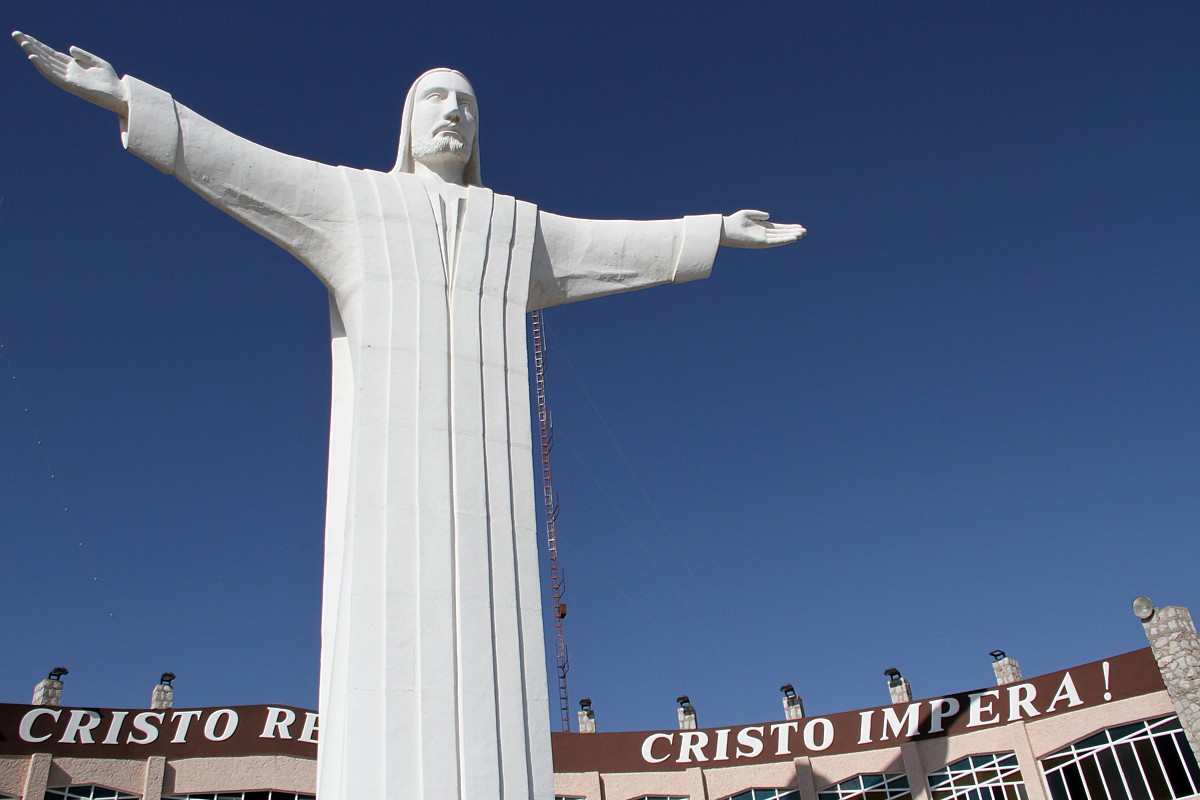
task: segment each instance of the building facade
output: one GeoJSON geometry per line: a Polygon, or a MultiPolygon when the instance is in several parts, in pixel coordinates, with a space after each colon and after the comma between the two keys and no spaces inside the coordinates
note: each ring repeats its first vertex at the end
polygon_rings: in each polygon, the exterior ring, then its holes
{"type": "MultiPolygon", "coordinates": [[[[582,800],[1088,800],[1165,800],[1200,797],[1195,727],[1200,700],[1200,641],[1186,609],[1153,607],[1139,611],[1150,642],[1149,648],[1025,680],[1014,660],[995,652],[996,685],[973,692],[914,700],[900,674],[890,675],[891,705],[824,716],[804,716],[802,702],[785,686],[784,719],[724,728],[697,728],[681,706],[679,730],[553,734],[556,796],[582,800]]],[[[151,709],[98,709],[61,706],[62,676],[53,674],[37,686],[32,705],[0,705],[0,798],[28,800],[312,800],[319,721],[315,712],[280,706],[174,709],[168,680],[155,689],[151,709]]]]}

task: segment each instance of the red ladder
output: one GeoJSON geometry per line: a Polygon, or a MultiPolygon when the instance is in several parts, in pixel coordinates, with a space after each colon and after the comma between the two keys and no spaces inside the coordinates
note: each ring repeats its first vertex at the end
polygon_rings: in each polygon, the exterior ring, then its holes
{"type": "Polygon", "coordinates": [[[531,313],[535,374],[535,389],[540,447],[545,526],[551,595],[551,608],[553,621],[561,727],[562,732],[570,732],[567,681],[569,662],[562,622],[566,615],[566,605],[562,600],[564,592],[564,582],[559,568],[555,525],[559,510],[558,497],[553,487],[550,456],[553,445],[553,423],[547,407],[545,388],[545,375],[546,355],[542,317],[539,309],[531,313]]]}

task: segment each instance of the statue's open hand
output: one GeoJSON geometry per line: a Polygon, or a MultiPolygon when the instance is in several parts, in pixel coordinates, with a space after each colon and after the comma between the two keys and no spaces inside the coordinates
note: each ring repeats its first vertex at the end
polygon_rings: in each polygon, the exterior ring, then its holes
{"type": "Polygon", "coordinates": [[[769,213],[753,210],[742,210],[723,218],[720,245],[744,248],[763,248],[780,246],[796,242],[806,234],[806,228],[797,224],[779,224],[768,222],[769,213]]]}
{"type": "Polygon", "coordinates": [[[11,34],[37,70],[50,81],[66,91],[123,116],[127,116],[127,101],[124,88],[115,71],[109,63],[77,47],[71,47],[69,55],[57,51],[32,37],[17,31],[11,34]]]}

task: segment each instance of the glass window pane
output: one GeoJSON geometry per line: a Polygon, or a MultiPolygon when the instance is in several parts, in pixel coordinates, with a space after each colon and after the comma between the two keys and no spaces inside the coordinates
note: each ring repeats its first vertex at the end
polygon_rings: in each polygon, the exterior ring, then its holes
{"type": "Polygon", "coordinates": [[[1061,772],[1054,772],[1046,774],[1046,778],[1051,794],[1052,800],[1070,800],[1067,788],[1061,772]]]}
{"type": "Polygon", "coordinates": [[[1129,800],[1129,796],[1124,787],[1121,775],[1121,771],[1117,763],[1116,758],[1111,749],[1106,749],[1097,752],[1094,757],[1101,775],[1110,795],[1113,800],[1129,800]]]}
{"type": "Polygon", "coordinates": [[[1144,739],[1135,743],[1136,748],[1151,796],[1158,798],[1172,798],[1171,790],[1158,758],[1157,745],[1161,742],[1169,744],[1169,740],[1162,738],[1158,739],[1144,739]]]}
{"type": "Polygon", "coordinates": [[[1113,751],[1117,758],[1122,773],[1129,790],[1132,800],[1152,800],[1141,772],[1136,752],[1130,743],[1126,742],[1114,746],[1113,751]]]}
{"type": "Polygon", "coordinates": [[[1080,800],[1086,800],[1087,796],[1085,792],[1084,782],[1077,763],[1065,767],[1060,773],[1062,776],[1066,785],[1067,792],[1065,797],[1071,799],[1077,798],[1080,800]]]}
{"type": "Polygon", "coordinates": [[[1164,746],[1159,748],[1159,753],[1163,763],[1172,791],[1171,797],[1183,797],[1196,792],[1197,788],[1193,785],[1180,754],[1176,738],[1172,736],[1170,741],[1164,742],[1164,746]]]}

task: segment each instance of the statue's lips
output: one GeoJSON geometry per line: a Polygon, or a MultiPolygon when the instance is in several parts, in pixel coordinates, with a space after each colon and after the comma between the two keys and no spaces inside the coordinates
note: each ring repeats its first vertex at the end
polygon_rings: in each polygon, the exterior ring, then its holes
{"type": "Polygon", "coordinates": [[[434,136],[445,135],[453,135],[461,139],[465,137],[455,128],[448,127],[439,129],[434,132],[434,136]]]}

